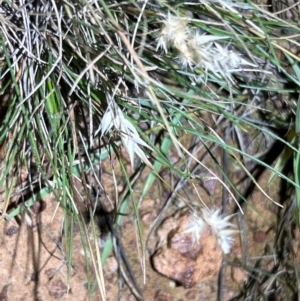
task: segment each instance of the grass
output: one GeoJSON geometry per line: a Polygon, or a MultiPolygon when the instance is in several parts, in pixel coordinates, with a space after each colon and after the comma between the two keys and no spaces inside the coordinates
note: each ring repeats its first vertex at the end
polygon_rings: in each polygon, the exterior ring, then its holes
{"type": "MultiPolygon", "coordinates": [[[[242,213],[248,201],[244,189],[230,178],[228,168],[222,164],[211,149],[222,149],[244,173],[244,177],[269,198],[264,187],[258,187],[257,167],[273,170],[271,179],[279,177],[290,184],[296,193],[296,216],[299,221],[300,196],[299,167],[299,116],[298,99],[300,76],[298,65],[299,27],[296,22],[279,18],[270,8],[250,2],[233,4],[225,1],[203,1],[199,3],[170,1],[158,1],[154,4],[146,3],[96,1],[92,3],[79,1],[56,3],[46,0],[23,4],[19,1],[2,1],[1,6],[1,31],[0,40],[3,57],[1,61],[1,108],[0,141],[3,151],[0,185],[2,193],[2,218],[9,219],[20,214],[46,194],[54,193],[64,210],[64,232],[67,243],[65,247],[70,257],[72,253],[72,231],[75,221],[80,222],[83,241],[89,230],[80,208],[84,207],[93,222],[94,206],[89,174],[94,181],[96,190],[103,189],[101,178],[94,170],[105,158],[115,156],[122,169],[127,188],[121,196],[117,193],[112,207],[116,212],[125,213],[131,201],[133,205],[142,257],[145,262],[145,242],[138,212],[144,198],[157,180],[165,183],[173,192],[172,197],[165,204],[155,222],[152,231],[157,226],[174,197],[182,199],[188,207],[194,205],[189,199],[179,194],[175,184],[169,182],[160,175],[163,170],[168,170],[179,186],[202,179],[197,172],[198,167],[205,168],[210,177],[216,178],[242,213]],[[245,135],[262,137],[260,143],[267,145],[266,149],[251,150],[244,140],[245,135]],[[142,174],[147,179],[138,199],[134,196],[136,176],[142,174]],[[197,155],[203,148],[216,164],[213,168],[206,166],[197,155]],[[269,161],[267,155],[273,144],[267,144],[268,139],[280,142],[281,146],[269,161]],[[289,160],[294,160],[293,176],[282,171],[289,160]],[[128,154],[132,172],[128,172],[121,148],[128,154]],[[12,200],[21,196],[25,200],[11,209],[12,200]],[[186,136],[193,137],[190,146],[182,138],[186,136]],[[74,183],[79,177],[82,183],[79,189],[74,183]],[[24,181],[21,170],[29,175],[24,181]],[[230,139],[224,135],[227,128],[230,139]]],[[[97,248],[92,263],[100,269],[114,246],[111,239],[102,252],[97,248]]],[[[96,277],[103,299],[105,294],[103,277],[100,272],[96,277]]],[[[93,255],[92,248],[88,239],[85,246],[93,255]]],[[[121,216],[115,222],[120,223],[121,216]]]]}

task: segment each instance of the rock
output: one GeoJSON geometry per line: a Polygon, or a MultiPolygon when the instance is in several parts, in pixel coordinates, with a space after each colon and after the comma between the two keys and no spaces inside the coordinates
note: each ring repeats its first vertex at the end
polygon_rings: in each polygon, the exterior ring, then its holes
{"type": "Polygon", "coordinates": [[[47,206],[47,203],[45,201],[41,200],[36,202],[35,202],[32,207],[32,211],[36,214],[37,214],[45,210],[47,206]]]}
{"type": "Polygon", "coordinates": [[[0,294],[0,301],[8,301],[8,294],[7,294],[9,286],[10,286],[10,284],[6,284],[8,285],[3,286],[2,290],[0,294]]]}
{"type": "Polygon", "coordinates": [[[56,275],[57,271],[55,268],[51,268],[51,269],[46,270],[45,273],[48,278],[48,280],[50,280],[56,275]]]}
{"type": "Polygon", "coordinates": [[[258,231],[254,233],[253,236],[253,240],[258,243],[261,243],[265,241],[266,237],[266,233],[262,231],[258,231]]]}
{"type": "Polygon", "coordinates": [[[218,274],[222,263],[223,253],[215,235],[213,235],[208,225],[201,233],[199,241],[195,243],[193,235],[188,229],[192,221],[192,215],[187,211],[182,211],[173,217],[167,218],[157,232],[159,241],[157,250],[152,257],[152,261],[154,269],[161,274],[173,280],[186,288],[191,288],[196,284],[218,274]]]}
{"type": "Polygon", "coordinates": [[[66,284],[60,279],[52,279],[54,280],[50,281],[47,287],[48,287],[48,289],[50,296],[54,298],[54,299],[58,299],[62,297],[66,293],[68,288],[66,284]]]}
{"type": "Polygon", "coordinates": [[[185,257],[175,250],[166,248],[162,248],[153,256],[153,260],[152,260],[154,268],[161,274],[179,283],[185,287],[185,288],[189,288],[193,286],[194,282],[193,275],[195,271],[196,262],[193,259],[185,257]]]}
{"type": "Polygon", "coordinates": [[[14,235],[18,232],[19,228],[20,227],[15,226],[11,226],[7,229],[6,234],[7,236],[11,236],[10,237],[14,235]]]}
{"type": "Polygon", "coordinates": [[[210,195],[214,195],[214,194],[219,183],[217,179],[212,178],[208,176],[207,177],[203,177],[202,182],[202,184],[205,189],[209,194],[210,195]]]}
{"type": "Polygon", "coordinates": [[[200,254],[202,248],[201,244],[195,243],[193,241],[191,235],[187,235],[187,233],[183,232],[175,232],[173,236],[169,238],[169,245],[172,249],[176,250],[181,254],[186,257],[189,257],[196,261],[198,255],[200,254]]]}
{"type": "Polygon", "coordinates": [[[161,290],[156,291],[154,298],[154,301],[173,301],[173,297],[171,293],[167,291],[163,290],[159,289],[161,290]]]}

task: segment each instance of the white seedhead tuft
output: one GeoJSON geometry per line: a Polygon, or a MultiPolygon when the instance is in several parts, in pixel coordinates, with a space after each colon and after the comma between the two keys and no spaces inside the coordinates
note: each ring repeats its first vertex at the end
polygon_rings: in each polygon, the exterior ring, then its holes
{"type": "Polygon", "coordinates": [[[202,209],[202,213],[204,221],[209,225],[217,237],[220,245],[224,253],[227,254],[230,252],[231,247],[234,240],[233,241],[232,235],[238,232],[236,229],[233,229],[234,225],[228,221],[232,218],[232,214],[226,217],[221,217],[223,216],[218,213],[220,213],[220,209],[214,210],[216,211],[212,210],[202,209]]]}
{"type": "Polygon", "coordinates": [[[193,211],[191,214],[191,221],[188,226],[188,229],[184,232],[187,233],[192,233],[192,236],[193,244],[199,241],[201,237],[201,233],[204,231],[207,226],[202,217],[198,215],[196,211],[193,211]]]}
{"type": "Polygon", "coordinates": [[[193,243],[198,242],[201,238],[201,234],[205,229],[206,227],[210,227],[217,238],[220,246],[225,254],[227,254],[230,252],[233,241],[232,235],[238,232],[237,230],[233,229],[234,225],[229,222],[232,216],[223,217],[219,214],[220,210],[212,210],[202,209],[201,212],[203,214],[199,214],[195,211],[192,212],[191,217],[191,221],[188,226],[188,228],[184,233],[192,233],[193,243]]]}
{"type": "Polygon", "coordinates": [[[113,130],[118,132],[121,138],[121,141],[129,156],[131,163],[133,169],[134,162],[134,153],[145,163],[151,167],[152,166],[140,146],[144,146],[152,150],[150,146],[143,141],[140,137],[137,131],[130,121],[125,118],[123,113],[116,103],[112,97],[108,97],[108,106],[105,113],[103,117],[99,128],[96,134],[101,130],[101,137],[106,134],[113,130]]]}
{"type": "Polygon", "coordinates": [[[174,16],[169,13],[164,22],[163,20],[163,26],[161,30],[158,39],[157,48],[163,48],[167,54],[169,46],[171,46],[179,47],[183,44],[186,44],[186,41],[188,37],[188,34],[187,21],[183,19],[176,16],[174,16]]]}
{"type": "Polygon", "coordinates": [[[221,77],[233,83],[232,77],[232,73],[241,70],[242,66],[246,66],[257,67],[255,65],[242,58],[240,53],[228,50],[228,46],[224,47],[215,41],[223,39],[228,39],[231,37],[225,36],[220,36],[210,35],[203,33],[198,30],[192,30],[188,25],[188,20],[174,16],[169,13],[164,22],[158,38],[157,49],[162,48],[167,53],[169,48],[172,48],[177,51],[180,65],[184,70],[188,67],[191,69],[199,68],[203,69],[206,73],[211,72],[217,77],[221,77]]]}

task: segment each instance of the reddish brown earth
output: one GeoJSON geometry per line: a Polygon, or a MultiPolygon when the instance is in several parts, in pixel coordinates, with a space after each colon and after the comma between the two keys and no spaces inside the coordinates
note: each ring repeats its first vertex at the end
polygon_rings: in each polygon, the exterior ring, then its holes
{"type": "MultiPolygon", "coordinates": [[[[87,270],[78,227],[74,229],[72,264],[68,275],[68,256],[66,252],[66,243],[63,231],[63,212],[54,196],[50,195],[27,211],[20,220],[1,221],[0,226],[0,301],[37,300],[102,300],[99,289],[89,297],[88,290],[87,270]]],[[[159,228],[151,237],[147,249],[152,252],[145,255],[145,284],[143,274],[141,257],[133,214],[124,216],[119,234],[129,262],[146,301],[165,301],[202,300],[213,301],[217,300],[218,278],[223,256],[215,237],[208,231],[203,237],[202,246],[190,245],[190,238],[177,233],[170,247],[159,242],[170,233],[170,228],[177,230],[188,216],[179,218],[175,216],[182,204],[178,202],[176,206],[172,205],[167,211],[159,228]],[[183,255],[181,248],[186,247],[185,243],[189,244],[189,256],[183,255]]],[[[244,219],[247,231],[235,235],[235,241],[231,253],[225,258],[236,265],[226,265],[223,283],[223,300],[229,300],[236,295],[249,275],[241,266],[247,252],[249,264],[254,264],[258,257],[271,269],[274,260],[263,256],[265,248],[273,245],[278,207],[257,190],[248,201],[259,213],[263,213],[264,219],[249,207],[245,212],[244,219]],[[248,243],[247,250],[240,238],[244,235],[248,243]]],[[[112,254],[104,266],[104,276],[106,299],[112,301],[118,300],[118,286],[122,288],[120,300],[137,300],[126,284],[118,281],[118,262],[112,254]]],[[[149,232],[151,225],[169,193],[160,185],[153,185],[155,187],[142,203],[140,209],[144,240],[149,232]]],[[[196,188],[208,208],[215,208],[221,205],[221,194],[222,188],[216,180],[204,179],[203,183],[195,183],[194,187],[189,184],[184,188],[189,188],[192,197],[197,200],[196,188]]],[[[267,190],[265,186],[271,173],[266,172],[259,183],[276,201],[279,185],[275,180],[267,190]]],[[[107,163],[102,180],[110,197],[114,198],[113,180],[107,163]]],[[[139,196],[140,190],[145,180],[142,175],[136,188],[135,195],[139,196]]],[[[91,259],[87,258],[93,283],[95,276],[91,259]]],[[[235,205],[232,198],[228,205],[228,215],[235,205]]],[[[118,178],[118,189],[122,190],[124,181],[118,178]]],[[[299,257],[298,246],[295,241],[294,250],[299,257]]],[[[231,221],[240,228],[235,216],[231,221]]]]}

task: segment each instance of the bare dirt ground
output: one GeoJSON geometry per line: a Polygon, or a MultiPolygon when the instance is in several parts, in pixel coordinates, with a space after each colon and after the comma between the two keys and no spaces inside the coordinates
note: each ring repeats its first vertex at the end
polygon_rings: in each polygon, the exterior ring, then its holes
{"type": "MultiPolygon", "coordinates": [[[[275,267],[277,254],[273,253],[274,248],[278,214],[282,209],[266,198],[264,194],[257,189],[248,200],[248,206],[243,206],[244,211],[242,227],[237,214],[233,217],[232,221],[240,231],[234,237],[234,242],[231,253],[224,257],[214,236],[209,233],[197,259],[189,257],[179,257],[176,249],[168,248],[158,252],[159,242],[163,235],[169,236],[169,229],[163,227],[164,223],[175,223],[170,228],[176,228],[176,214],[181,211],[182,204],[178,202],[168,209],[158,230],[150,237],[146,253],[144,278],[135,222],[134,215],[124,216],[120,230],[118,234],[137,282],[142,291],[144,300],[168,301],[199,300],[217,301],[219,272],[223,261],[222,300],[232,300],[243,288],[245,281],[249,282],[251,271],[244,266],[258,267],[270,271],[275,267]],[[187,269],[190,264],[192,270],[187,269]]],[[[101,300],[99,290],[89,297],[87,265],[89,266],[93,283],[95,276],[91,262],[85,261],[78,227],[74,228],[72,263],[68,274],[68,257],[63,229],[63,211],[53,195],[49,195],[17,219],[0,222],[0,238],[1,242],[0,253],[0,301],[21,300],[101,300]]],[[[104,277],[106,293],[106,300],[137,300],[125,282],[120,281],[117,258],[112,253],[104,267],[104,277]]],[[[140,213],[143,229],[143,235],[145,239],[169,192],[162,186],[157,183],[140,206],[140,213]]],[[[196,190],[201,196],[204,203],[210,208],[218,208],[221,204],[222,187],[216,180],[208,179],[200,183],[196,181],[193,189],[189,183],[183,188],[190,191],[191,197],[197,200],[196,190]]],[[[278,179],[266,187],[271,172],[265,172],[260,179],[259,184],[274,200],[278,200],[280,186],[278,179]]],[[[112,198],[114,193],[112,176],[109,172],[109,163],[103,175],[103,184],[112,198]]],[[[299,263],[298,240],[299,234],[295,229],[292,241],[295,261],[299,263]]],[[[227,214],[232,213],[235,207],[234,200],[229,200],[227,214]]],[[[145,179],[142,176],[136,188],[137,196],[145,179]]],[[[119,190],[123,189],[123,180],[119,178],[119,190]]],[[[133,208],[130,204],[128,212],[133,208]]],[[[270,289],[273,283],[269,283],[270,289]]]]}

